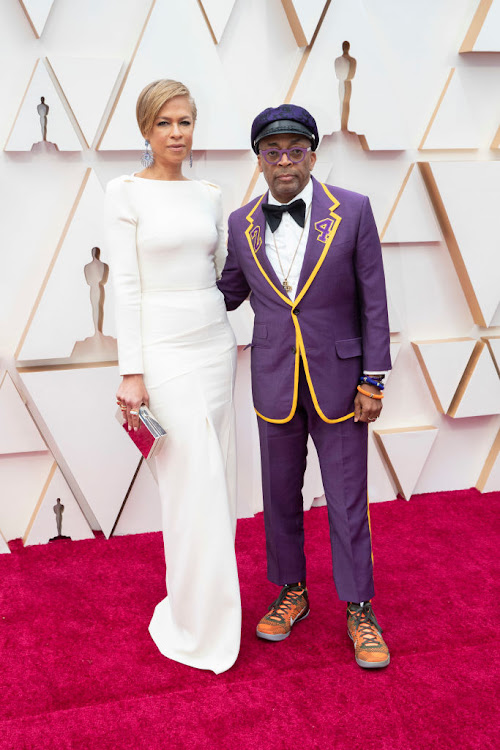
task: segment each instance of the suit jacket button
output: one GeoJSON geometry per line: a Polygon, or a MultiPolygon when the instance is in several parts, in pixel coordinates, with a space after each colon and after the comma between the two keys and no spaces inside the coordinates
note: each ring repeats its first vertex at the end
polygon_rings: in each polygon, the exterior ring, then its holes
{"type": "Polygon", "coordinates": [[[300,309],[298,308],[294,308],[293,311],[294,314],[297,315],[300,313],[300,309]]]}

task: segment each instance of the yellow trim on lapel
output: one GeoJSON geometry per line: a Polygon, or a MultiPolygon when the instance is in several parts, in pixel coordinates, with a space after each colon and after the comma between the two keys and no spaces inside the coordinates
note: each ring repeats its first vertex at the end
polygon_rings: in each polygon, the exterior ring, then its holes
{"type": "Polygon", "coordinates": [[[342,217],[335,213],[340,203],[329,191],[327,187],[323,183],[319,183],[327,195],[333,203],[330,207],[330,215],[334,220],[334,225],[330,231],[323,251],[316,265],[297,298],[295,300],[293,306],[298,305],[311,285],[326,257],[341,221],[342,217]]]}
{"type": "MultiPolygon", "coordinates": [[[[293,304],[289,297],[283,294],[273,283],[266,273],[257,257],[256,251],[255,251],[250,234],[254,224],[253,214],[263,199],[265,194],[263,194],[245,219],[250,223],[245,232],[246,237],[254,259],[260,271],[266,280],[277,294],[291,307],[293,304]]],[[[265,245],[265,238],[263,238],[264,247],[265,245]]]]}

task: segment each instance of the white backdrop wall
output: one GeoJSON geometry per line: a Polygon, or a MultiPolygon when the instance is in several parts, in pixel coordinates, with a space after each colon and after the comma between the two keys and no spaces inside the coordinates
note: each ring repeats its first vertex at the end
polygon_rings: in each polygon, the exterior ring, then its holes
{"type": "MultiPolygon", "coordinates": [[[[476,487],[484,491],[499,490],[500,239],[500,0],[308,0],[87,0],[24,0],[4,0],[0,5],[0,210],[1,242],[0,307],[0,540],[22,537],[26,544],[41,543],[57,533],[53,509],[57,496],[65,506],[62,532],[77,540],[101,528],[106,535],[158,529],[160,524],[155,481],[147,465],[140,462],[114,419],[117,372],[112,288],[105,287],[103,335],[96,338],[84,268],[92,259],[91,248],[102,246],[101,208],[103,187],[110,178],[138,170],[142,141],[135,122],[135,101],[141,88],[156,77],[175,77],[189,84],[199,109],[192,176],[220,184],[227,214],[265,189],[249,144],[250,123],[260,110],[289,100],[307,107],[316,116],[322,137],[315,173],[320,180],[370,195],[382,241],[388,293],[394,366],[388,381],[383,414],[369,440],[369,490],[372,503],[417,493],[476,487]],[[347,131],[340,131],[341,109],[334,63],[346,39],[356,63],[347,131]],[[47,139],[59,148],[31,147],[42,139],[37,107],[43,95],[49,107],[47,139]]],[[[240,345],[236,398],[239,448],[239,515],[250,516],[262,508],[256,426],[250,395],[248,342],[251,335],[251,311],[247,305],[230,316],[240,345]]],[[[322,487],[313,447],[303,495],[306,507],[322,502],[322,487]]]]}

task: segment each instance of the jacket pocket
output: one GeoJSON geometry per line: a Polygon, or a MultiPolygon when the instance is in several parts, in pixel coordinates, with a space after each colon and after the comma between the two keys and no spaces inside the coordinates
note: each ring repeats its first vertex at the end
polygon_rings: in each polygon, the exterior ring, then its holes
{"type": "Polygon", "coordinates": [[[267,339],[268,336],[267,325],[263,323],[254,323],[253,334],[253,339],[267,339]]]}
{"type": "Polygon", "coordinates": [[[335,345],[337,354],[340,359],[345,359],[353,357],[358,357],[362,356],[362,337],[355,338],[336,341],[335,345]]]}

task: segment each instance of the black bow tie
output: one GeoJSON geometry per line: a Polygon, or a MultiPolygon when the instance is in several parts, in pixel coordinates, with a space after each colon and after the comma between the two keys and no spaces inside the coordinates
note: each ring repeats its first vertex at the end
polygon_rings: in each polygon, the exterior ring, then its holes
{"type": "Polygon", "coordinates": [[[262,204],[262,208],[268,224],[273,234],[280,225],[283,213],[288,212],[300,227],[304,227],[305,221],[306,206],[303,199],[298,199],[289,204],[283,205],[278,205],[266,203],[262,204]]]}

